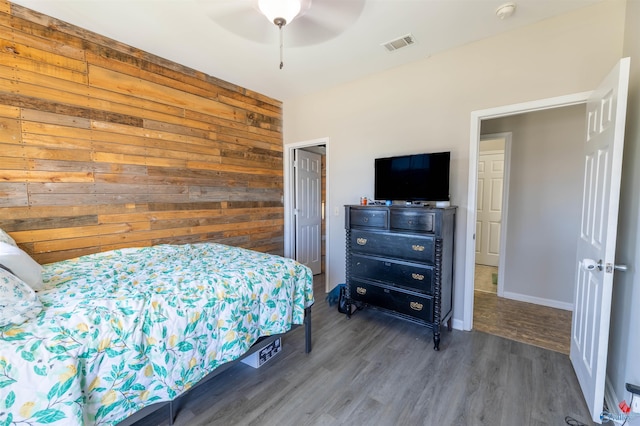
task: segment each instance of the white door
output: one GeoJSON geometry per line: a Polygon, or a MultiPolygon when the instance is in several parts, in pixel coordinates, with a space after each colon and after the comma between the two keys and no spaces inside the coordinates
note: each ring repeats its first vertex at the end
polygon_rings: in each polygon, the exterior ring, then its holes
{"type": "Polygon", "coordinates": [[[294,167],[295,181],[295,204],[294,208],[295,216],[296,248],[296,260],[310,268],[314,275],[321,273],[321,225],[322,221],[321,210],[321,155],[297,149],[295,153],[294,167]]]}
{"type": "Polygon", "coordinates": [[[599,416],[603,408],[611,305],[620,185],[630,59],[624,57],[592,94],[587,104],[587,131],[584,151],[585,161],[583,202],[580,235],[578,239],[575,294],[570,353],[570,358],[594,422],[600,423],[599,416]]]}
{"type": "Polygon", "coordinates": [[[497,267],[499,263],[500,237],[503,193],[504,158],[504,151],[480,152],[478,163],[477,204],[476,245],[476,263],[497,267]]]}

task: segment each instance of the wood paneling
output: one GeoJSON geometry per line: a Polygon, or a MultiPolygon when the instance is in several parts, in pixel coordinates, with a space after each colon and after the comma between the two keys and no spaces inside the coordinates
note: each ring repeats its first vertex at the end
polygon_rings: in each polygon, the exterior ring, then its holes
{"type": "Polygon", "coordinates": [[[283,254],[283,218],[282,111],[280,102],[12,3],[0,0],[0,226],[37,260],[45,263],[115,248],[158,244],[212,241],[283,254]]]}

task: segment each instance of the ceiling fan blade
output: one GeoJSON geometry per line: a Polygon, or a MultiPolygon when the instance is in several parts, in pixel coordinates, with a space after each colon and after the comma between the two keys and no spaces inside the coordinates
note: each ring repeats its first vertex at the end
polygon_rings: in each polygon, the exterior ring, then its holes
{"type": "Polygon", "coordinates": [[[277,27],[269,22],[255,7],[255,0],[200,0],[198,1],[202,6],[205,14],[216,24],[231,33],[246,39],[260,43],[276,43],[278,39],[277,27]]]}
{"type": "Polygon", "coordinates": [[[358,19],[365,5],[365,0],[313,0],[310,8],[304,16],[311,16],[313,19],[324,23],[335,22],[337,26],[344,27],[353,23],[358,19]]]}
{"type": "Polygon", "coordinates": [[[263,16],[244,13],[235,13],[233,14],[219,15],[219,18],[214,21],[223,28],[230,32],[246,39],[261,43],[271,43],[277,41],[278,28],[274,24],[270,24],[263,16]]]}
{"type": "MultiPolygon", "coordinates": [[[[312,0],[311,7],[302,15],[283,27],[285,39],[285,45],[292,47],[306,46],[320,43],[330,40],[343,32],[358,19],[364,7],[365,0],[312,0]]],[[[264,44],[278,43],[279,38],[278,29],[274,24],[269,23],[256,7],[256,0],[199,0],[208,16],[218,25],[232,33],[249,40],[264,44]]]]}
{"type": "Polygon", "coordinates": [[[335,23],[329,22],[328,23],[317,20],[310,16],[304,15],[294,21],[290,24],[284,27],[286,44],[291,47],[296,47],[307,46],[321,43],[329,40],[337,36],[346,29],[338,26],[335,23]]]}
{"type": "Polygon", "coordinates": [[[356,22],[364,7],[365,0],[313,0],[310,9],[303,15],[294,20],[288,27],[290,33],[291,33],[289,45],[293,47],[310,45],[325,42],[339,35],[356,22]]]}

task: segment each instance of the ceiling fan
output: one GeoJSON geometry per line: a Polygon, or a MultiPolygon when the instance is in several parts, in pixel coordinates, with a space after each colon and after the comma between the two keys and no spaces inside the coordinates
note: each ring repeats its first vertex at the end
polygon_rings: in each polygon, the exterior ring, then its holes
{"type": "Polygon", "coordinates": [[[364,7],[365,0],[200,0],[206,7],[208,16],[219,25],[233,34],[255,42],[267,44],[274,44],[279,38],[281,59],[279,68],[282,68],[283,28],[286,33],[288,47],[299,47],[317,44],[327,41],[339,35],[358,19],[364,7]]]}

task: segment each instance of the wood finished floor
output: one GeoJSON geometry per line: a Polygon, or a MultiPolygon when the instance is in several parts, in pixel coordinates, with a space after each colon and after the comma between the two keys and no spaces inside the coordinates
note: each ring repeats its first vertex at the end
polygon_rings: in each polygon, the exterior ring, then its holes
{"type": "Polygon", "coordinates": [[[475,330],[515,340],[566,354],[569,355],[572,312],[569,311],[498,297],[491,283],[491,273],[497,272],[497,268],[485,267],[476,267],[476,290],[474,294],[474,307],[473,326],[475,330]]]}
{"type": "MultiPolygon", "coordinates": [[[[313,309],[313,352],[304,354],[304,328],[298,328],[283,338],[283,352],[257,370],[243,364],[238,364],[185,396],[175,422],[176,426],[221,425],[408,425],[521,426],[564,425],[567,414],[590,426],[589,415],[568,357],[563,354],[481,332],[443,331],[440,352],[434,352],[431,331],[425,328],[372,310],[358,311],[350,320],[326,304],[322,278],[316,286],[316,302],[313,309]]],[[[163,409],[136,425],[168,425],[168,409],[163,409]]]]}

